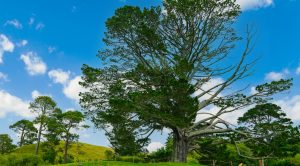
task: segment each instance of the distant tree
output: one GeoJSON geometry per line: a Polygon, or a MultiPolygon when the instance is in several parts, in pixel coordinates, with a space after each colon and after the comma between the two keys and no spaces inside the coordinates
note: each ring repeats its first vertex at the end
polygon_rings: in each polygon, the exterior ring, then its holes
{"type": "MultiPolygon", "coordinates": [[[[224,120],[220,120],[220,116],[266,100],[272,95],[290,88],[292,80],[282,80],[257,86],[255,94],[249,94],[242,88],[234,87],[236,83],[251,75],[254,63],[248,56],[251,52],[253,36],[248,29],[245,41],[245,49],[238,54],[232,51],[241,38],[237,34],[234,28],[234,24],[240,13],[240,8],[234,0],[164,0],[161,6],[142,9],[134,6],[125,6],[116,10],[115,14],[106,21],[107,31],[103,40],[107,47],[100,50],[98,55],[103,65],[101,68],[95,68],[84,65],[82,69],[83,73],[83,80],[80,84],[89,90],[81,94],[81,105],[92,120],[97,125],[102,122],[98,115],[111,109],[108,87],[120,80],[127,85],[123,87],[127,90],[126,97],[118,102],[125,104],[126,108],[131,108],[129,113],[143,122],[149,129],[160,130],[168,127],[173,132],[173,161],[178,162],[186,162],[191,143],[201,137],[214,133],[234,132],[233,127],[227,124],[224,120]],[[213,106],[217,109],[216,114],[208,113],[204,110],[213,106]],[[214,80],[222,77],[222,81],[212,84],[214,80]]],[[[128,109],[117,109],[121,112],[130,110],[128,109]]]]}
{"type": "Polygon", "coordinates": [[[13,141],[9,136],[8,134],[0,134],[0,154],[4,154],[9,153],[17,147],[12,143],[13,141]]]}
{"type": "Polygon", "coordinates": [[[24,145],[31,144],[33,144],[34,141],[36,141],[37,129],[34,127],[33,122],[32,122],[28,120],[23,119],[8,127],[17,133],[19,134],[20,140],[18,143],[20,147],[24,145]]]}
{"type": "Polygon", "coordinates": [[[241,127],[239,130],[241,130],[249,134],[248,138],[242,138],[240,142],[245,144],[252,149],[254,156],[259,158],[278,157],[284,157],[293,156],[299,151],[296,145],[300,140],[300,135],[298,127],[294,127],[291,119],[287,118],[285,113],[281,109],[279,106],[269,103],[258,105],[251,109],[246,112],[242,117],[238,118],[238,122],[241,127]]]}
{"type": "Polygon", "coordinates": [[[56,103],[53,101],[51,97],[47,96],[39,96],[32,102],[30,104],[29,108],[33,113],[37,114],[37,116],[33,122],[39,125],[38,130],[37,143],[35,151],[35,154],[38,154],[39,150],[42,133],[45,129],[45,125],[47,124],[47,120],[55,108],[56,107],[56,103]]]}
{"type": "Polygon", "coordinates": [[[59,145],[61,139],[61,135],[63,131],[62,120],[62,113],[61,109],[57,108],[55,108],[50,116],[48,116],[47,121],[47,122],[45,125],[45,131],[44,136],[46,139],[46,140],[43,144],[43,159],[48,162],[54,164],[58,152],[57,151],[56,146],[59,145]]]}
{"type": "Polygon", "coordinates": [[[62,112],[61,120],[61,124],[62,128],[61,133],[61,137],[64,141],[65,142],[64,149],[64,163],[67,163],[68,161],[68,149],[70,145],[70,143],[76,140],[78,140],[79,136],[79,135],[71,131],[77,129],[77,130],[81,128],[85,128],[89,127],[87,125],[83,125],[81,124],[84,120],[84,115],[79,111],[68,111],[63,113],[62,112]]]}

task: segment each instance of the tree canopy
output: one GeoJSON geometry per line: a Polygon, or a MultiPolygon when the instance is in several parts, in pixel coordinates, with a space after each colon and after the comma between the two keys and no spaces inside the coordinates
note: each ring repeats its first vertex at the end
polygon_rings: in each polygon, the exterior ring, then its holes
{"type": "Polygon", "coordinates": [[[213,0],[165,0],[162,6],[141,9],[140,7],[127,6],[117,9],[114,15],[105,22],[107,30],[103,40],[107,47],[100,50],[98,55],[104,67],[96,68],[83,65],[83,80],[80,84],[89,90],[81,94],[80,102],[86,113],[97,126],[102,126],[102,112],[107,112],[111,110],[110,94],[109,87],[117,82],[123,82],[126,95],[118,100],[123,109],[118,109],[119,112],[128,111],[148,127],[158,131],[168,127],[172,132],[174,139],[173,160],[179,162],[185,162],[192,141],[206,134],[229,132],[234,131],[228,123],[220,118],[221,115],[241,109],[253,104],[266,102],[274,94],[289,89],[292,84],[290,80],[281,80],[256,86],[256,94],[245,93],[245,88],[236,88],[235,84],[251,75],[254,63],[249,56],[253,47],[252,42],[253,36],[248,28],[244,40],[236,33],[233,25],[240,13],[240,9],[234,0],[217,1],[213,0]],[[231,53],[238,42],[246,41],[244,51],[238,56],[231,53]],[[204,112],[205,108],[215,106],[219,109],[215,114],[204,112]],[[217,78],[223,79],[218,84],[210,84],[217,78]]]}

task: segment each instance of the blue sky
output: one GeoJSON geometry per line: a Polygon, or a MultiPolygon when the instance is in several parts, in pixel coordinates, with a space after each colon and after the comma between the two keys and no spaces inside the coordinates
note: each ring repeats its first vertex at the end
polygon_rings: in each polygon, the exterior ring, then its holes
{"type": "MultiPolygon", "coordinates": [[[[87,1],[81,0],[51,0],[46,1],[32,0],[25,1],[19,0],[0,0],[0,133],[10,133],[16,140],[16,136],[7,128],[10,124],[23,118],[32,118],[27,105],[35,97],[39,95],[50,95],[63,110],[72,109],[80,109],[78,102],[78,92],[82,90],[78,84],[80,77],[82,64],[88,64],[92,66],[101,66],[96,56],[98,50],[104,47],[102,40],[105,29],[105,20],[111,16],[116,9],[126,4],[144,7],[161,4],[161,0],[91,0],[87,1]]],[[[248,24],[253,25],[256,31],[255,42],[255,48],[251,55],[260,58],[255,67],[256,72],[245,81],[253,86],[268,81],[294,77],[294,86],[291,91],[275,98],[274,102],[280,105],[297,124],[300,119],[300,46],[298,40],[300,36],[300,24],[299,20],[300,0],[237,0],[243,11],[235,26],[240,35],[244,35],[248,24]]],[[[94,144],[107,146],[109,144],[102,132],[93,128],[79,132],[82,141],[94,144]]],[[[153,134],[151,148],[159,147],[165,140],[166,132],[153,134]]],[[[239,45],[234,53],[241,51],[244,45],[239,45]]]]}

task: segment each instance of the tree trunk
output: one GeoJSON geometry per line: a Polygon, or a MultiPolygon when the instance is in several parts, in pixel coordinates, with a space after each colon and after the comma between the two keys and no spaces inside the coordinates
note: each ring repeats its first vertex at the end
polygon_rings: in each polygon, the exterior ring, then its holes
{"type": "Polygon", "coordinates": [[[189,145],[188,137],[178,132],[173,132],[173,154],[172,161],[175,162],[186,163],[187,161],[187,157],[188,153],[189,145]]]}
{"type": "Polygon", "coordinates": [[[41,122],[38,132],[38,138],[36,147],[35,152],[36,156],[38,154],[40,143],[41,138],[42,126],[43,125],[41,122]]]}
{"type": "Polygon", "coordinates": [[[19,146],[22,147],[23,146],[24,138],[24,130],[26,129],[22,129],[21,135],[20,142],[19,146]]]}
{"type": "Polygon", "coordinates": [[[64,163],[66,164],[68,161],[68,149],[69,143],[69,139],[67,138],[65,143],[64,152],[64,163]]]}

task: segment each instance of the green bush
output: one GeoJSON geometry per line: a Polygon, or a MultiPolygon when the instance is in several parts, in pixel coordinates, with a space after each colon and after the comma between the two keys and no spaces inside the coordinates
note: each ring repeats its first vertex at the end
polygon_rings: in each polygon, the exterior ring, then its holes
{"type": "Polygon", "coordinates": [[[104,154],[105,152],[105,156],[106,160],[113,160],[115,155],[113,151],[109,150],[105,150],[104,154]]]}
{"type": "Polygon", "coordinates": [[[9,155],[1,156],[0,157],[0,161],[1,165],[6,166],[38,166],[42,164],[44,164],[43,160],[38,156],[31,154],[18,155],[16,154],[7,154],[9,155]]]}

